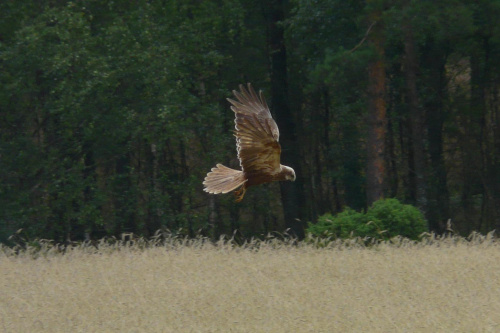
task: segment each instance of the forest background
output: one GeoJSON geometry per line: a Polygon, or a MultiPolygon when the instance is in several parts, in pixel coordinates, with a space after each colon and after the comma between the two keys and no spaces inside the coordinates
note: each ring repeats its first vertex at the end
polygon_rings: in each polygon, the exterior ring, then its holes
{"type": "Polygon", "coordinates": [[[457,233],[486,232],[500,227],[500,0],[436,0],[432,1],[390,0],[343,1],[338,0],[96,1],[51,1],[1,1],[0,9],[0,242],[21,228],[26,237],[39,237],[61,241],[91,239],[128,233],[151,237],[159,228],[192,236],[200,234],[215,238],[236,232],[243,237],[260,236],[275,231],[303,236],[305,226],[327,212],[336,213],[348,207],[361,211],[380,198],[395,198],[418,207],[427,217],[429,230],[441,233],[451,224],[457,233]],[[226,99],[239,84],[250,82],[264,92],[281,132],[282,163],[296,169],[297,182],[277,183],[251,188],[242,203],[235,203],[232,195],[212,196],[202,191],[203,177],[218,162],[237,168],[233,116],[226,99]]]}

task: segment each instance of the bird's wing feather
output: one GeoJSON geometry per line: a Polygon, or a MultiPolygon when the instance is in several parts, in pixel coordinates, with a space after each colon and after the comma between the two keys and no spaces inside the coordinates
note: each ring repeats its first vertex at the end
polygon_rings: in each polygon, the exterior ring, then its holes
{"type": "Polygon", "coordinates": [[[231,108],[235,113],[235,135],[237,139],[237,145],[238,155],[243,171],[248,174],[263,172],[273,174],[280,172],[280,160],[281,148],[279,142],[279,131],[275,122],[272,117],[266,102],[262,94],[257,95],[252,86],[248,83],[248,90],[240,84],[240,92],[233,91],[237,101],[230,99],[227,100],[232,104],[231,108]]]}

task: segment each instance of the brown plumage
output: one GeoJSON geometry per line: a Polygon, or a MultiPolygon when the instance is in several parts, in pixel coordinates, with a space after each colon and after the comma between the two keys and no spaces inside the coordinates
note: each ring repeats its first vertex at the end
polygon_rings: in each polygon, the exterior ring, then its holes
{"type": "Polygon", "coordinates": [[[203,183],[205,186],[204,191],[214,194],[225,193],[241,188],[235,194],[238,202],[242,200],[248,187],[274,181],[296,180],[294,169],[280,164],[281,147],[279,143],[279,131],[261,91],[258,96],[249,82],[247,88],[240,84],[240,92],[232,91],[238,101],[227,99],[232,104],[231,108],[235,113],[235,132],[238,157],[242,170],[236,170],[217,164],[207,175],[203,183]]]}

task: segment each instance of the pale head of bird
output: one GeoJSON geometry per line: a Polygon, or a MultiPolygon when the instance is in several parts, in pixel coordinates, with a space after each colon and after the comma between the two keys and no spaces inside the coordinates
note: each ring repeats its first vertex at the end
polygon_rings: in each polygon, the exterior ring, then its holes
{"type": "Polygon", "coordinates": [[[281,165],[281,172],[284,176],[285,181],[286,180],[295,181],[296,179],[296,175],[294,169],[291,169],[293,168],[287,166],[281,165]]]}

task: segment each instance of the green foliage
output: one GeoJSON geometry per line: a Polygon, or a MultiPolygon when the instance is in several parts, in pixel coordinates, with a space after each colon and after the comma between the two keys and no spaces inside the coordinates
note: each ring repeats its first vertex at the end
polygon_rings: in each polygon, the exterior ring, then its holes
{"type": "Polygon", "coordinates": [[[320,216],[316,224],[309,224],[308,232],[315,236],[322,236],[338,238],[347,238],[356,237],[376,239],[389,239],[396,236],[401,236],[416,240],[421,234],[427,230],[426,226],[426,222],[422,213],[414,206],[402,204],[396,199],[385,199],[376,201],[365,214],[349,208],[334,216],[327,214],[320,216]]]}
{"type": "MultiPolygon", "coordinates": [[[[60,240],[103,237],[131,231],[147,237],[159,228],[182,229],[191,235],[201,230],[216,236],[238,230],[247,237],[283,229],[283,214],[279,184],[250,189],[243,203],[235,204],[231,196],[210,197],[202,191],[201,181],[214,162],[238,167],[233,137],[234,117],[225,100],[239,83],[250,82],[263,90],[274,113],[273,102],[268,90],[274,45],[269,45],[268,2],[241,0],[103,2],[82,0],[67,1],[0,1],[0,243],[21,227],[27,236],[60,240]]],[[[394,1],[292,0],[286,4],[284,26],[286,38],[289,101],[296,127],[297,147],[282,146],[283,150],[296,149],[303,156],[302,177],[308,198],[300,208],[302,220],[314,220],[319,212],[338,212],[342,206],[353,207],[337,215],[323,215],[310,230],[317,234],[329,233],[340,238],[361,235],[377,238],[399,234],[416,235],[422,228],[416,213],[397,208],[395,203],[376,204],[365,214],[356,212],[366,206],[367,86],[367,67],[375,54],[370,43],[371,10],[382,10],[377,26],[383,34],[387,92],[386,195],[415,203],[412,136],[410,122],[405,42],[409,30],[413,35],[418,99],[424,115],[427,170],[427,216],[434,231],[451,217],[463,234],[477,228],[485,232],[497,227],[499,218],[500,168],[500,133],[498,125],[500,61],[499,1],[394,1]]]]}
{"type": "Polygon", "coordinates": [[[384,238],[391,238],[398,235],[412,239],[417,239],[423,232],[427,231],[427,227],[425,219],[421,211],[417,208],[411,205],[403,204],[396,199],[386,199],[376,201],[368,210],[366,214],[370,220],[377,221],[381,223],[378,227],[382,229],[384,238]]]}
{"type": "Polygon", "coordinates": [[[53,4],[48,2],[32,7],[7,3],[0,5],[7,22],[23,22],[12,27],[0,23],[0,31],[10,32],[0,47],[1,84],[4,88],[0,93],[0,162],[2,186],[0,190],[0,230],[5,230],[4,240],[13,229],[24,228],[26,234],[59,240],[83,236],[84,230],[96,236],[131,231],[148,234],[162,227],[199,229],[204,212],[191,207],[201,207],[199,202],[193,202],[202,172],[209,169],[208,156],[201,153],[220,146],[223,128],[220,100],[227,95],[227,85],[219,69],[230,60],[229,50],[235,47],[234,35],[238,33],[242,10],[238,2],[229,0],[222,3],[209,1],[198,4],[169,1],[159,5],[140,0],[132,6],[80,1],[53,4]],[[219,84],[225,88],[222,95],[219,84]]]}
{"type": "Polygon", "coordinates": [[[366,228],[367,222],[365,214],[356,211],[350,208],[346,208],[344,211],[334,216],[328,213],[319,217],[316,224],[309,224],[307,231],[315,236],[324,236],[338,238],[348,238],[360,236],[365,236],[364,232],[360,232],[360,228],[366,228]]]}

